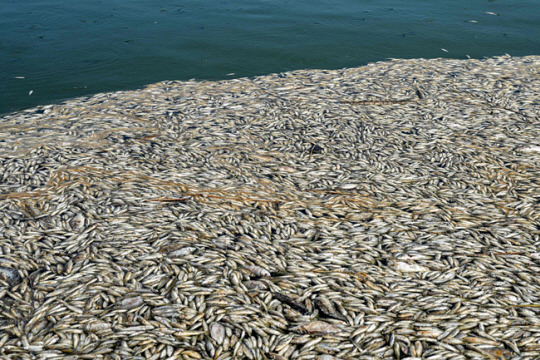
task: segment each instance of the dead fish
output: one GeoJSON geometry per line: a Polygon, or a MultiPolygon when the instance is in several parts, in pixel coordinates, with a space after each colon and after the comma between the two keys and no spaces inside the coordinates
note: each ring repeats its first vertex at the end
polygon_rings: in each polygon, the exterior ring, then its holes
{"type": "Polygon", "coordinates": [[[288,166],[283,165],[278,167],[278,170],[290,173],[296,173],[297,171],[297,170],[289,166],[288,166]]]}
{"type": "Polygon", "coordinates": [[[338,348],[327,343],[320,343],[315,346],[315,350],[321,353],[330,354],[335,354],[339,353],[339,348],[338,348]]]}
{"type": "Polygon", "coordinates": [[[324,315],[328,317],[334,318],[339,320],[346,321],[346,318],[340,313],[335,309],[333,302],[323,297],[317,297],[319,298],[315,299],[314,303],[317,309],[324,315]]]}
{"type": "Polygon", "coordinates": [[[17,270],[11,268],[3,267],[0,266],[0,280],[3,280],[7,282],[10,286],[14,286],[20,283],[21,282],[21,278],[17,270]]]}
{"type": "Polygon", "coordinates": [[[313,154],[319,154],[323,152],[324,150],[324,148],[316,144],[312,144],[312,147],[310,149],[310,153],[313,154]]]}
{"type": "Polygon", "coordinates": [[[209,341],[207,341],[205,345],[206,350],[213,358],[215,354],[215,349],[213,344],[209,341]]]}
{"type": "Polygon", "coordinates": [[[529,153],[538,152],[540,152],[540,146],[530,145],[532,146],[526,146],[518,148],[517,151],[529,153]]]}
{"type": "Polygon", "coordinates": [[[322,321],[312,321],[299,326],[290,330],[297,332],[306,334],[325,335],[329,334],[333,334],[343,331],[339,327],[322,321]]]}
{"type": "Polygon", "coordinates": [[[334,355],[330,355],[324,354],[326,355],[318,355],[314,358],[317,360],[341,360],[341,358],[333,356],[334,355]]]}
{"type": "Polygon", "coordinates": [[[248,281],[244,281],[243,283],[248,289],[255,290],[267,290],[268,288],[268,286],[262,282],[261,281],[249,280],[248,281]]]}
{"type": "Polygon", "coordinates": [[[101,321],[94,321],[85,325],[84,329],[88,332],[100,333],[111,329],[112,325],[109,323],[101,321]]]}
{"type": "Polygon", "coordinates": [[[187,350],[183,352],[182,351],[182,355],[196,359],[202,359],[202,357],[198,352],[191,350],[187,350]]]}
{"type": "Polygon", "coordinates": [[[169,318],[173,318],[178,317],[182,315],[180,307],[176,306],[170,306],[164,305],[166,306],[153,307],[151,313],[155,316],[159,316],[169,318]]]}
{"type": "Polygon", "coordinates": [[[276,353],[270,352],[271,353],[267,353],[269,359],[276,360],[287,360],[287,358],[280,355],[276,353]]]}
{"type": "Polygon", "coordinates": [[[223,342],[225,338],[225,330],[224,326],[218,323],[212,323],[209,328],[210,332],[211,338],[219,344],[221,345],[223,342]]]}
{"type": "Polygon", "coordinates": [[[196,247],[183,247],[183,248],[176,250],[173,251],[168,254],[169,257],[180,257],[192,254],[198,250],[196,247]]]}
{"type": "Polygon", "coordinates": [[[295,310],[296,310],[304,314],[309,314],[309,310],[303,305],[296,301],[292,298],[284,294],[279,293],[274,291],[273,296],[279,301],[288,305],[295,310]]]}
{"type": "Polygon", "coordinates": [[[304,316],[299,312],[293,309],[288,307],[284,307],[283,310],[283,314],[285,319],[290,322],[296,322],[304,316]]]}
{"type": "Polygon", "coordinates": [[[144,302],[142,298],[143,297],[138,296],[136,297],[131,297],[123,299],[119,304],[119,307],[122,308],[126,309],[135,308],[143,304],[144,302]]]}
{"type": "Polygon", "coordinates": [[[71,224],[72,229],[76,230],[77,229],[82,228],[85,224],[85,218],[82,213],[79,212],[72,220],[70,226],[71,224]]]}
{"type": "Polygon", "coordinates": [[[246,269],[254,275],[258,277],[270,277],[271,275],[271,273],[267,270],[261,267],[254,265],[248,265],[250,266],[246,266],[246,269]]]}
{"type": "Polygon", "coordinates": [[[410,262],[411,263],[407,262],[398,261],[397,263],[396,261],[396,269],[401,272],[422,272],[429,271],[429,269],[423,266],[410,262]]]}
{"type": "Polygon", "coordinates": [[[485,347],[487,348],[482,348],[482,351],[498,358],[502,359],[506,359],[511,357],[512,356],[512,352],[504,348],[500,347],[485,347]]]}

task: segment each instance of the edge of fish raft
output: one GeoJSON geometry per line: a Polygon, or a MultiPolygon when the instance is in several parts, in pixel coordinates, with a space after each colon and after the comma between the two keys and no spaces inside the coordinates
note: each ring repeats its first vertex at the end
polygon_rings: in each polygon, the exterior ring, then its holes
{"type": "Polygon", "coordinates": [[[539,56],[516,58],[507,56],[478,60],[395,60],[342,70],[307,70],[243,79],[212,82],[161,82],[139,90],[102,94],[10,114],[0,119],[0,356],[8,358],[91,359],[377,359],[381,358],[420,359],[538,359],[540,355],[540,216],[538,198],[540,191],[539,56]]]}

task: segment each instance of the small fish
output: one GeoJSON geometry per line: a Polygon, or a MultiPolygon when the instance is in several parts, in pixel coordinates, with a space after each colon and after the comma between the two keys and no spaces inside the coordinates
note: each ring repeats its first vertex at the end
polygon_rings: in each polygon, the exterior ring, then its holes
{"type": "Polygon", "coordinates": [[[517,151],[529,153],[536,152],[540,152],[540,146],[531,145],[531,146],[522,147],[518,149],[517,150],[517,151]]]}
{"type": "Polygon", "coordinates": [[[292,298],[284,294],[279,293],[274,291],[273,295],[276,299],[290,306],[295,310],[299,311],[304,314],[309,314],[309,310],[303,305],[299,303],[292,298]]]}
{"type": "Polygon", "coordinates": [[[341,360],[341,358],[336,357],[332,355],[325,354],[323,355],[317,355],[315,358],[315,360],[341,360]]]}
{"type": "Polygon", "coordinates": [[[218,323],[212,323],[209,328],[210,332],[211,338],[219,344],[221,345],[223,342],[225,338],[225,330],[224,326],[218,323]]]}
{"type": "Polygon", "coordinates": [[[396,262],[396,269],[401,272],[422,272],[429,271],[429,269],[423,266],[410,262],[405,262],[400,261],[396,262]]]}
{"type": "Polygon", "coordinates": [[[268,287],[265,283],[259,281],[251,280],[247,280],[249,281],[244,281],[243,284],[249,289],[261,290],[265,290],[269,288],[268,287]]]}
{"type": "Polygon", "coordinates": [[[179,308],[175,306],[168,306],[164,305],[166,306],[162,306],[154,307],[152,309],[152,315],[155,316],[159,316],[163,317],[172,318],[177,317],[181,315],[181,312],[179,308]]]}
{"type": "Polygon", "coordinates": [[[174,332],[173,335],[180,338],[190,337],[194,336],[198,336],[206,333],[204,332],[206,331],[177,331],[179,332],[174,332]]]}
{"type": "Polygon", "coordinates": [[[512,352],[502,347],[484,347],[486,348],[482,348],[482,351],[501,359],[506,359],[511,358],[512,354],[512,352]]]}
{"type": "Polygon", "coordinates": [[[269,359],[276,360],[287,360],[287,358],[280,355],[276,353],[270,352],[271,353],[267,353],[269,359]]]}
{"type": "Polygon", "coordinates": [[[255,265],[249,265],[251,266],[246,266],[247,271],[248,270],[254,275],[258,277],[270,277],[271,275],[271,273],[267,270],[255,265]]]}
{"type": "Polygon", "coordinates": [[[28,94],[28,96],[32,95],[33,94],[33,90],[30,90],[28,94]]]}
{"type": "Polygon", "coordinates": [[[0,267],[0,280],[3,280],[7,282],[10,286],[14,286],[20,283],[21,282],[21,278],[18,271],[14,269],[5,267],[0,267]]]}
{"type": "Polygon", "coordinates": [[[210,341],[206,341],[205,347],[207,352],[213,357],[214,357],[215,353],[215,349],[213,345],[210,341]]]}
{"type": "Polygon", "coordinates": [[[192,350],[189,350],[182,352],[182,355],[196,359],[202,359],[202,356],[197,352],[192,350]]]}
{"type": "Polygon", "coordinates": [[[447,49],[441,48],[441,51],[448,53],[449,51],[447,49]]]}
{"type": "Polygon", "coordinates": [[[135,297],[131,297],[123,299],[119,304],[119,307],[124,309],[135,308],[143,304],[144,303],[143,299],[139,296],[135,297]]]}
{"type": "Polygon", "coordinates": [[[195,247],[183,247],[183,248],[176,250],[173,251],[168,254],[169,257],[180,257],[192,254],[197,251],[197,248],[195,247]]]}
{"type": "Polygon", "coordinates": [[[339,320],[346,321],[346,319],[342,314],[337,311],[336,310],[333,303],[329,300],[323,297],[318,297],[314,302],[316,307],[317,307],[322,314],[328,317],[334,318],[339,320]]]}
{"type": "Polygon", "coordinates": [[[310,150],[310,154],[319,154],[323,152],[324,150],[325,149],[316,144],[312,144],[312,146],[310,150]]]}
{"type": "Polygon", "coordinates": [[[499,14],[492,12],[487,12],[485,13],[491,15],[495,16],[499,16],[499,14]]]}
{"type": "Polygon", "coordinates": [[[333,334],[343,331],[339,327],[322,321],[312,321],[299,326],[292,329],[291,330],[301,333],[307,334],[322,335],[333,334]]]}
{"type": "Polygon", "coordinates": [[[288,166],[283,165],[278,167],[278,170],[285,172],[292,173],[296,173],[297,171],[297,170],[289,166],[288,166]]]}
{"type": "Polygon", "coordinates": [[[100,333],[104,331],[110,330],[112,326],[111,324],[103,321],[94,321],[85,325],[84,329],[86,330],[84,331],[91,332],[100,333]]]}
{"type": "Polygon", "coordinates": [[[85,222],[85,218],[82,213],[77,213],[77,215],[72,219],[71,223],[71,227],[74,229],[78,229],[84,226],[85,222]]]}

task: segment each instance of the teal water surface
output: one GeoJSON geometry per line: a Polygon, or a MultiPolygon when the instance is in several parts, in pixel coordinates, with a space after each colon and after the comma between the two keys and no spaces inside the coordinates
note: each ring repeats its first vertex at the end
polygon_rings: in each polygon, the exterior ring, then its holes
{"type": "Polygon", "coordinates": [[[19,0],[0,0],[0,114],[69,98],[101,92],[136,88],[162,80],[210,79],[210,80],[259,75],[296,69],[353,67],[388,58],[478,58],[506,54],[517,56],[540,54],[540,2],[536,0],[512,1],[508,0],[386,1],[365,0],[255,1],[173,1],[111,0],[107,1],[19,0]]]}

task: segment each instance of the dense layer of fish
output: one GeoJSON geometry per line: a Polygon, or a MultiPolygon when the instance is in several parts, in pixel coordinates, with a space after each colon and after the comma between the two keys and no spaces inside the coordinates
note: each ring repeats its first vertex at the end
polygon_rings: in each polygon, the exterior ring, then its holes
{"type": "Polygon", "coordinates": [[[11,114],[0,119],[0,356],[16,359],[375,359],[538,359],[540,355],[540,57],[511,58],[506,56],[482,60],[397,60],[342,70],[311,70],[216,82],[161,82],[141,90],[97,95],[11,114]]]}

